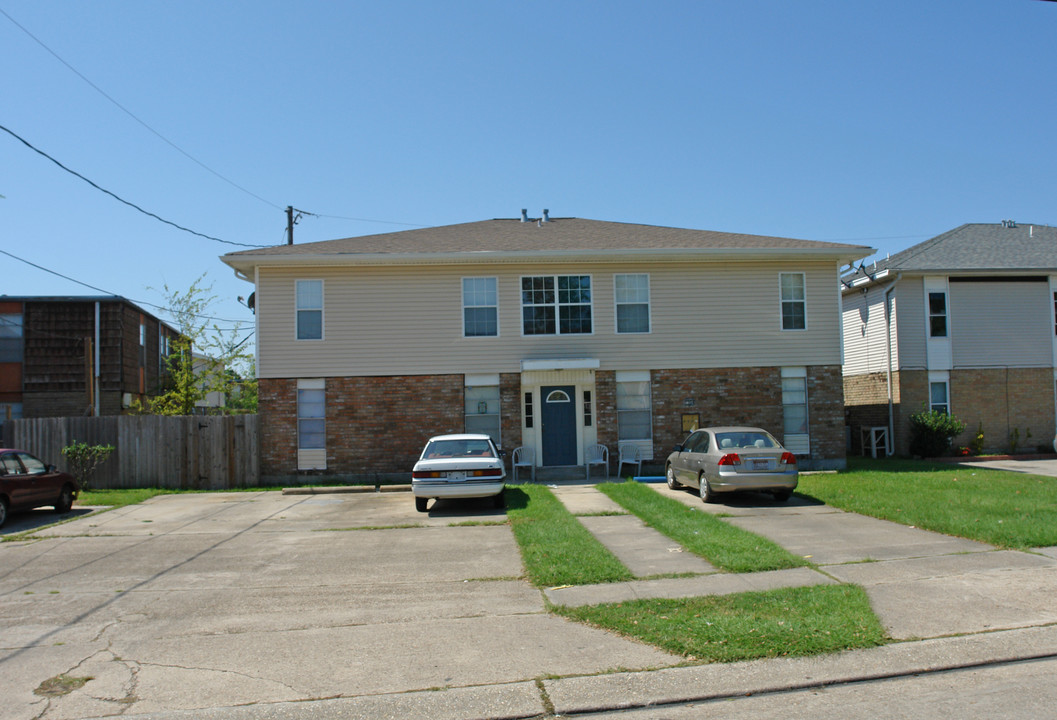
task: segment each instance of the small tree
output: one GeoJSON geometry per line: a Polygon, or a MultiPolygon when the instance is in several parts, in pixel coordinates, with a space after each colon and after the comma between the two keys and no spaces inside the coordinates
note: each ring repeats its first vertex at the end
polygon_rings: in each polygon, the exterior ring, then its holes
{"type": "Polygon", "coordinates": [[[81,490],[88,490],[90,486],[90,480],[92,475],[99,466],[108,459],[115,448],[111,445],[95,445],[91,446],[84,442],[75,441],[74,444],[64,447],[61,452],[66,459],[71,472],[78,480],[81,490]]]}
{"type": "Polygon", "coordinates": [[[920,412],[909,416],[911,433],[910,446],[911,453],[923,457],[936,457],[946,454],[951,445],[951,440],[965,430],[965,424],[953,416],[937,410],[929,410],[925,408],[920,412]]]}
{"type": "MultiPolygon", "coordinates": [[[[236,323],[232,329],[222,329],[209,315],[209,309],[216,299],[212,292],[212,285],[204,286],[204,273],[185,291],[172,290],[165,284],[162,291],[168,307],[180,331],[180,336],[171,345],[171,351],[167,359],[168,377],[161,393],[150,400],[142,410],[149,413],[163,415],[189,415],[194,413],[197,403],[212,393],[221,393],[226,398],[232,394],[234,385],[231,378],[247,377],[251,379],[238,381],[239,394],[243,396],[234,409],[239,412],[256,412],[256,384],[252,354],[244,349],[245,340],[237,340],[242,323],[236,323]],[[197,363],[194,354],[196,349],[202,355],[197,363]]],[[[217,412],[224,412],[226,408],[219,408],[217,412]]]]}

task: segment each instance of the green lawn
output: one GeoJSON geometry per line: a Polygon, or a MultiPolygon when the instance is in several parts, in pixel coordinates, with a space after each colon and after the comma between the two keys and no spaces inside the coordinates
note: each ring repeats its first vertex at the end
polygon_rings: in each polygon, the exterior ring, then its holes
{"type": "Polygon", "coordinates": [[[1057,545],[1057,478],[924,461],[850,458],[848,470],[832,474],[801,475],[798,493],[842,509],[960,537],[977,540],[1004,548],[1022,549],[1057,545]]]}
{"type": "Polygon", "coordinates": [[[633,577],[629,570],[579,522],[547,488],[539,485],[516,485],[506,487],[505,494],[508,517],[531,582],[538,587],[548,587],[624,581],[633,577]]]}
{"type": "Polygon", "coordinates": [[[808,565],[805,560],[792,554],[769,540],[731,525],[709,513],[664,496],[637,482],[631,481],[622,483],[608,483],[597,485],[598,489],[653,528],[675,541],[688,550],[704,558],[718,568],[732,572],[742,573],[781,569],[808,565]]]}
{"type": "Polygon", "coordinates": [[[558,614],[655,645],[669,652],[686,656],[690,661],[729,662],[759,658],[812,655],[885,644],[887,638],[862,589],[853,585],[823,585],[721,596],[711,596],[681,599],[652,599],[576,608],[559,607],[555,609],[558,614]]]}

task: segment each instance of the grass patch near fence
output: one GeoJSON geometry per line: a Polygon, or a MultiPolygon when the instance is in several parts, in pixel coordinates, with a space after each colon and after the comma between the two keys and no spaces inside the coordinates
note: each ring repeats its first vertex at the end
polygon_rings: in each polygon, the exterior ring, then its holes
{"type": "Polygon", "coordinates": [[[546,487],[535,485],[507,486],[505,493],[507,513],[515,538],[519,545],[529,579],[536,587],[548,587],[624,581],[632,579],[632,573],[575,518],[546,487]]]}
{"type": "Polygon", "coordinates": [[[159,495],[172,494],[187,491],[156,488],[129,488],[127,489],[106,489],[82,491],[76,501],[76,505],[83,506],[103,506],[120,507],[139,503],[159,495]]]}
{"type": "Polygon", "coordinates": [[[632,637],[694,661],[731,662],[750,659],[816,655],[854,648],[875,647],[887,641],[883,628],[871,610],[865,591],[854,585],[824,585],[728,595],[677,599],[642,600],[574,608],[554,607],[556,613],[604,629],[632,637]]]}
{"type": "Polygon", "coordinates": [[[647,486],[633,481],[619,483],[605,483],[598,485],[597,489],[641,519],[650,527],[670,538],[688,550],[704,558],[718,568],[731,572],[741,573],[783,569],[809,565],[804,559],[792,554],[771,541],[727,523],[708,513],[657,493],[647,486]]]}
{"type": "Polygon", "coordinates": [[[964,538],[976,540],[1004,548],[1023,549],[1057,545],[1057,478],[994,470],[970,465],[961,466],[927,461],[849,458],[848,469],[837,473],[801,475],[797,492],[841,509],[964,538]]]}

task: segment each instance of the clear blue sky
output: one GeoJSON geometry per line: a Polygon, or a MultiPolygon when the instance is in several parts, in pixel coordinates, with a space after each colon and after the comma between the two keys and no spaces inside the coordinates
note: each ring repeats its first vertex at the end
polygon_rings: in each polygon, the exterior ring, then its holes
{"type": "MultiPolygon", "coordinates": [[[[858,243],[890,253],[967,222],[1017,221],[1057,225],[1057,3],[1034,0],[896,0],[882,3],[802,0],[707,0],[659,2],[276,2],[188,2],[0,0],[0,123],[62,163],[132,203],[197,232],[242,244],[283,243],[286,205],[329,217],[304,217],[295,229],[295,242],[305,242],[518,215],[521,208],[564,216],[858,243]],[[138,119],[139,123],[56,58],[56,54],[138,119]]],[[[131,299],[161,303],[158,286],[185,288],[204,271],[222,300],[213,308],[217,317],[252,320],[234,298],[252,291],[217,259],[233,247],[182,232],[121,205],[0,131],[0,249],[131,299]]],[[[89,294],[94,292],[0,255],[0,294],[89,294]]]]}

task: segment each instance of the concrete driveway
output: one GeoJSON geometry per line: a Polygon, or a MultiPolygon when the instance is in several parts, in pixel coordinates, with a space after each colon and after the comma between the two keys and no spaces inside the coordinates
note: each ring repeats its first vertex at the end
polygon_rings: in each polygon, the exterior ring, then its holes
{"type": "Polygon", "coordinates": [[[1048,476],[1057,477],[1057,458],[1020,458],[1012,457],[1007,459],[997,460],[988,460],[959,463],[964,467],[979,467],[1048,476]]]}
{"type": "Polygon", "coordinates": [[[75,718],[382,694],[420,689],[487,685],[490,710],[539,711],[539,692],[531,678],[675,665],[681,658],[546,613],[541,593],[522,579],[522,561],[508,526],[487,524],[506,519],[486,503],[446,503],[427,515],[416,512],[410,494],[292,496],[264,492],[162,496],[138,505],[86,517],[40,532],[41,539],[0,545],[0,671],[5,689],[0,718],[75,718]]]}

